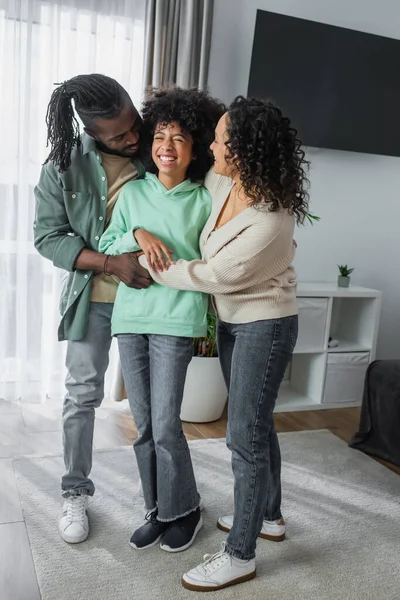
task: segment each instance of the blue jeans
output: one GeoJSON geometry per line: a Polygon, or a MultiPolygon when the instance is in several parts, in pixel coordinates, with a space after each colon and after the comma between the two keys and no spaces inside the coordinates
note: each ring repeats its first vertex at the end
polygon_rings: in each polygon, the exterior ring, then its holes
{"type": "Polygon", "coordinates": [[[64,459],[66,471],[62,478],[62,494],[65,498],[71,495],[82,494],[93,495],[95,489],[93,483],[89,478],[92,465],[92,455],[95,409],[101,404],[104,394],[104,379],[109,361],[109,353],[111,342],[111,319],[113,304],[105,303],[91,303],[88,320],[88,330],[84,339],[79,341],[68,341],[66,360],[67,373],[66,382],[67,394],[64,401],[63,412],[63,439],[64,459]]]}
{"type": "Polygon", "coordinates": [[[285,318],[259,321],[241,324],[218,323],[218,350],[223,373],[229,393],[228,408],[227,444],[232,453],[232,467],[234,478],[234,516],[233,525],[227,540],[227,551],[238,559],[248,560],[255,556],[256,541],[262,527],[263,519],[272,520],[281,518],[281,459],[278,438],[274,427],[273,412],[280,386],[297,340],[298,324],[297,315],[285,318]]]}
{"type": "Polygon", "coordinates": [[[133,417],[138,431],[138,437],[134,444],[134,449],[142,484],[146,509],[151,510],[158,509],[158,519],[166,522],[175,520],[197,509],[199,500],[189,448],[183,432],[180,414],[187,369],[193,354],[191,338],[160,335],[118,334],[118,340],[123,376],[133,417]]]}

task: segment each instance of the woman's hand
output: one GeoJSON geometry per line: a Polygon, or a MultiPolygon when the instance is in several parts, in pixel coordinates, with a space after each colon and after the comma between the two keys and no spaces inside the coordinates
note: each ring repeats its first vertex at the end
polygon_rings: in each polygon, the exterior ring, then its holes
{"type": "Polygon", "coordinates": [[[147,262],[152,269],[158,272],[161,272],[168,269],[170,265],[174,263],[172,254],[172,250],[167,247],[162,241],[153,234],[143,229],[136,229],[133,234],[138,244],[146,256],[147,262]]]}

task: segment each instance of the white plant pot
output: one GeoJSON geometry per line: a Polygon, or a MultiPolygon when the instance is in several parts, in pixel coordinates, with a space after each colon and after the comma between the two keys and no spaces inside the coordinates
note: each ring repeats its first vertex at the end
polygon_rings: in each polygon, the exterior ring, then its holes
{"type": "Polygon", "coordinates": [[[188,369],[185,386],[183,401],[181,409],[181,420],[188,422],[205,423],[217,420],[221,417],[227,401],[227,391],[218,358],[200,357],[193,357],[188,369]]]}
{"type": "Polygon", "coordinates": [[[338,287],[344,288],[348,288],[350,285],[350,279],[352,279],[348,276],[340,276],[339,274],[338,279],[338,287]]]}

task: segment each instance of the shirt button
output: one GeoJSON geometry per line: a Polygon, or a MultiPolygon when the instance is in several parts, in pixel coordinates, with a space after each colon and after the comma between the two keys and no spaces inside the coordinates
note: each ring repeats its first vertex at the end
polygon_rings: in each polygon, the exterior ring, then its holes
{"type": "Polygon", "coordinates": [[[77,291],[74,291],[74,295],[77,295],[77,291]]]}
{"type": "Polygon", "coordinates": [[[99,155],[96,155],[98,161],[100,159],[99,155]]]}
{"type": "Polygon", "coordinates": [[[103,196],[102,195],[101,200],[105,201],[103,200],[106,200],[106,198],[107,197],[103,196]]]}
{"type": "Polygon", "coordinates": [[[105,181],[105,177],[103,175],[102,180],[103,181],[105,181]]]}
{"type": "Polygon", "coordinates": [[[76,198],[76,194],[72,194],[72,198],[75,199],[76,198]]]}
{"type": "Polygon", "coordinates": [[[96,236],[95,239],[97,241],[100,239],[99,236],[96,236]]]}
{"type": "Polygon", "coordinates": [[[88,279],[89,276],[86,274],[84,276],[85,279],[88,279]]]}
{"type": "Polygon", "coordinates": [[[99,219],[101,222],[103,220],[103,216],[100,216],[99,219]]]}

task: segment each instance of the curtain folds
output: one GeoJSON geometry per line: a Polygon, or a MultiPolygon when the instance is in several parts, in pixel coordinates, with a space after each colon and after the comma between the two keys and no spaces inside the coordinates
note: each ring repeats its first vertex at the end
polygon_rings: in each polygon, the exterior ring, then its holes
{"type": "Polygon", "coordinates": [[[138,107],[142,100],[145,20],[145,0],[0,0],[0,130],[2,134],[0,155],[0,398],[39,402],[49,395],[63,395],[65,345],[57,343],[58,309],[61,273],[38,255],[33,246],[34,189],[46,154],[45,113],[55,82],[60,82],[80,73],[100,72],[116,78],[129,92],[138,107]]]}
{"type": "Polygon", "coordinates": [[[173,84],[186,88],[195,87],[202,89],[206,87],[209,62],[213,11],[213,0],[148,0],[146,14],[146,40],[144,70],[144,87],[167,87],[173,84]]]}

